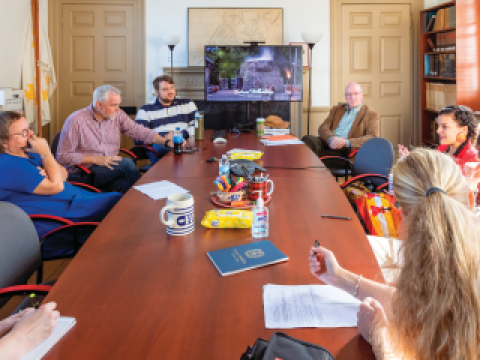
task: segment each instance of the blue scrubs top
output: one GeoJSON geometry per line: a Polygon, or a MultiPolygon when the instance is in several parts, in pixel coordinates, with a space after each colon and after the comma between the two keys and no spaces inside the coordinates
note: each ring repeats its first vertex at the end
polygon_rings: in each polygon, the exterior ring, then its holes
{"type": "MultiPolygon", "coordinates": [[[[38,195],[32,193],[44,178],[37,167],[43,167],[39,154],[27,152],[29,159],[2,153],[0,157],[0,201],[6,201],[17,205],[28,214],[42,214],[62,217],[75,222],[84,221],[101,221],[108,212],[122,196],[122,194],[113,192],[109,193],[93,193],[65,182],[63,191],[54,195],[38,195]]],[[[35,222],[36,229],[39,237],[59,226],[58,224],[35,222]]]]}

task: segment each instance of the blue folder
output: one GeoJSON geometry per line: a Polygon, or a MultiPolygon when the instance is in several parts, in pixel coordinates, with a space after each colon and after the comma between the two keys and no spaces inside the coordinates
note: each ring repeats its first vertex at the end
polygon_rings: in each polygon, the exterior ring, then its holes
{"type": "Polygon", "coordinates": [[[288,257],[278,250],[278,248],[268,240],[264,240],[256,242],[207,252],[207,254],[221,274],[223,276],[225,276],[243,271],[281,262],[288,260],[288,257]]]}

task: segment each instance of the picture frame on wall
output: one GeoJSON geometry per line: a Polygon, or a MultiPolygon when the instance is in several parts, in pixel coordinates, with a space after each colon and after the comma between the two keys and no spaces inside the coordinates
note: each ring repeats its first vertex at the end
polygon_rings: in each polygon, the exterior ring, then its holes
{"type": "Polygon", "coordinates": [[[205,45],[229,45],[245,45],[244,41],[255,41],[264,42],[264,45],[283,45],[283,8],[193,8],[188,8],[188,66],[204,66],[204,49],[205,45]]]}
{"type": "Polygon", "coordinates": [[[310,58],[309,53],[310,49],[309,48],[308,43],[304,42],[290,42],[289,45],[301,45],[303,50],[303,68],[309,68],[309,60],[310,58]]]}

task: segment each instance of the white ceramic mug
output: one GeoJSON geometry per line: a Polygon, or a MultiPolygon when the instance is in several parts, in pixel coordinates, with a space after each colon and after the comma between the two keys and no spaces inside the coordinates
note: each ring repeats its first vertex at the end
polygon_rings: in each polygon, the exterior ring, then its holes
{"type": "Polygon", "coordinates": [[[160,219],[167,227],[167,234],[177,236],[185,235],[193,232],[195,224],[194,223],[194,204],[193,195],[186,193],[179,193],[168,196],[166,206],[162,208],[160,215],[160,219]],[[167,220],[165,220],[165,211],[167,214],[167,220]]]}

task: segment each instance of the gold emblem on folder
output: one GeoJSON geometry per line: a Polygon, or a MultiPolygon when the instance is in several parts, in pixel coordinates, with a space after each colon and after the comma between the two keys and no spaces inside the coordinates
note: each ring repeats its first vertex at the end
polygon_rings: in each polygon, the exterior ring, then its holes
{"type": "Polygon", "coordinates": [[[260,249],[252,249],[247,251],[246,250],[245,255],[249,258],[259,258],[263,256],[264,256],[264,252],[260,249]]]}

